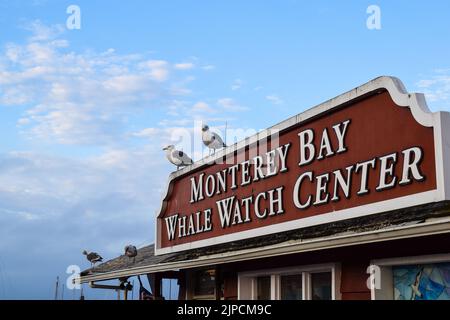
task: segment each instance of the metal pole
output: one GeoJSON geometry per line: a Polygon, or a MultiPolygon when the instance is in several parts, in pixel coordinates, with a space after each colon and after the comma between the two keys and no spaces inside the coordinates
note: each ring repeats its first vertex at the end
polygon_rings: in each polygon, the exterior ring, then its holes
{"type": "Polygon", "coordinates": [[[225,145],[227,145],[227,122],[226,120],[225,127],[225,145]]]}
{"type": "Polygon", "coordinates": [[[55,295],[54,300],[57,300],[58,298],[58,294],[59,280],[59,276],[57,276],[56,281],[55,291],[55,295]]]}

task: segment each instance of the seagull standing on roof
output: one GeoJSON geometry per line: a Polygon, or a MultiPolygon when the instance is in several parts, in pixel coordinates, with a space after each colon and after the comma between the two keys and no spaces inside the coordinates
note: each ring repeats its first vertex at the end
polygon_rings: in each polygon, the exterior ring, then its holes
{"type": "Polygon", "coordinates": [[[135,263],[135,257],[136,257],[138,253],[137,248],[133,245],[127,245],[124,250],[125,251],[125,255],[131,259],[132,257],[133,259],[133,263],[135,263]]]}
{"type": "Polygon", "coordinates": [[[91,268],[98,262],[102,262],[103,259],[98,253],[94,252],[87,252],[85,249],[82,253],[84,254],[82,255],[86,255],[87,260],[91,262],[91,268]]]}
{"type": "Polygon", "coordinates": [[[205,124],[205,125],[202,126],[202,140],[205,145],[209,148],[209,151],[212,150],[214,155],[216,149],[220,149],[221,148],[226,147],[226,145],[218,134],[209,130],[209,126],[205,124]]]}
{"type": "Polygon", "coordinates": [[[170,145],[162,149],[166,152],[166,156],[169,161],[173,164],[177,166],[177,170],[182,166],[187,166],[193,164],[193,160],[182,151],[176,150],[175,149],[174,145],[170,145]]]}

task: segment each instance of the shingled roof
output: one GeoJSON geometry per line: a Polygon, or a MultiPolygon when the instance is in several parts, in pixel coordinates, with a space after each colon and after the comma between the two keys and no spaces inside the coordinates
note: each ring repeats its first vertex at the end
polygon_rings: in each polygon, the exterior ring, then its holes
{"type": "Polygon", "coordinates": [[[450,216],[450,201],[445,201],[401,209],[384,213],[366,216],[290,231],[222,244],[210,247],[194,249],[186,251],[155,256],[154,251],[154,244],[149,245],[138,249],[138,254],[134,261],[124,255],[118,257],[110,260],[95,267],[86,270],[81,273],[81,277],[89,276],[123,270],[157,265],[167,263],[181,261],[192,261],[203,257],[227,252],[243,250],[279,244],[289,241],[313,239],[341,234],[356,233],[386,229],[393,226],[412,225],[418,225],[427,221],[433,218],[438,218],[450,216]]]}

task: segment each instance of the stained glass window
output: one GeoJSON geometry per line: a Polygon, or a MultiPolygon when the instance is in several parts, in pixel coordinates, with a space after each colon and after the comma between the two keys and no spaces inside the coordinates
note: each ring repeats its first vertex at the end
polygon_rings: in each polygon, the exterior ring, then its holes
{"type": "Polygon", "coordinates": [[[394,300],[450,300],[450,263],[439,263],[435,264],[414,265],[398,266],[392,267],[394,284],[394,300]]]}

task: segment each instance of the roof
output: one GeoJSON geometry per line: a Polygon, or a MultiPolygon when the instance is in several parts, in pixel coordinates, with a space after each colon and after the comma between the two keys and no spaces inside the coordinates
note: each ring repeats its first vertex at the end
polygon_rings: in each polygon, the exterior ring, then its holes
{"type": "MultiPolygon", "coordinates": [[[[443,201],[412,207],[341,221],[300,229],[217,245],[209,247],[174,253],[159,255],[154,255],[154,244],[140,248],[136,257],[135,261],[123,255],[81,272],[81,281],[85,282],[99,279],[100,280],[115,279],[119,274],[129,276],[148,273],[152,270],[163,271],[194,267],[198,261],[207,261],[213,257],[223,257],[231,253],[236,257],[241,253],[267,248],[281,248],[281,244],[308,244],[318,240],[332,240],[337,247],[338,239],[358,235],[386,232],[390,230],[411,229],[433,223],[447,223],[440,229],[440,233],[450,232],[450,201],[443,201]]],[[[329,248],[319,246],[313,250],[319,250],[329,248]]],[[[246,260],[240,256],[236,261],[246,260]]],[[[228,259],[227,262],[233,262],[233,259],[228,259]]],[[[384,238],[377,237],[380,241],[384,238]]],[[[283,253],[289,254],[289,251],[283,253]]]]}

